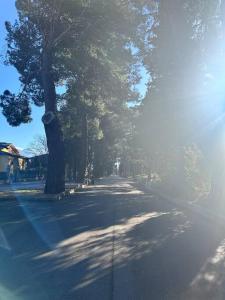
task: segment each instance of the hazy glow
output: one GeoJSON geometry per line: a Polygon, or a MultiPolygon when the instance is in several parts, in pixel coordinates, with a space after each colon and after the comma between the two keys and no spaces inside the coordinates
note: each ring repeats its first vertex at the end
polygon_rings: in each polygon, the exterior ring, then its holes
{"type": "Polygon", "coordinates": [[[11,250],[11,249],[6,238],[4,233],[2,229],[1,228],[0,226],[0,248],[6,249],[7,250],[11,250]]]}
{"type": "Polygon", "coordinates": [[[0,284],[0,299],[15,300],[24,300],[20,297],[16,296],[12,294],[12,292],[7,289],[0,284]]]}

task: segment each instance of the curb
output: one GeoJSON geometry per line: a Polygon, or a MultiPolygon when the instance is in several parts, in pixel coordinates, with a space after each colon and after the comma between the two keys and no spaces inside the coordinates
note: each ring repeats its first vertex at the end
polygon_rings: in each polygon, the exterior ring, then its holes
{"type": "Polygon", "coordinates": [[[83,185],[78,185],[68,189],[67,188],[65,192],[58,194],[44,194],[42,190],[36,190],[33,192],[27,194],[22,192],[21,191],[21,195],[17,190],[9,190],[6,194],[1,197],[0,201],[10,201],[18,199],[21,199],[26,202],[41,201],[59,201],[67,199],[69,199],[70,196],[74,196],[78,192],[82,191],[87,186],[83,185]]]}

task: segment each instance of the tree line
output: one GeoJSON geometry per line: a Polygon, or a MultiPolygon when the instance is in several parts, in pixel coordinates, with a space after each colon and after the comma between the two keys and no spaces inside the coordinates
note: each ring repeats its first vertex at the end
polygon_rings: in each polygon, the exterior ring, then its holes
{"type": "Polygon", "coordinates": [[[1,105],[4,115],[11,126],[17,126],[31,121],[31,104],[45,107],[45,113],[42,118],[47,139],[48,151],[48,171],[45,189],[45,193],[55,193],[62,192],[65,188],[65,164],[66,156],[71,156],[67,150],[72,148],[78,158],[69,158],[82,179],[89,163],[90,157],[94,155],[94,148],[101,148],[103,158],[110,155],[104,148],[113,141],[103,139],[101,147],[97,142],[106,131],[110,131],[110,136],[114,134],[112,128],[121,114],[121,110],[125,110],[126,102],[137,96],[133,89],[133,85],[139,80],[138,67],[141,58],[139,54],[133,54],[132,47],[142,48],[144,31],[143,24],[145,18],[142,12],[143,4],[138,1],[105,1],[39,0],[16,0],[18,19],[13,25],[6,21],[8,51],[7,52],[6,63],[14,66],[20,74],[21,92],[15,95],[6,89],[1,98],[1,105]],[[66,92],[62,95],[57,94],[56,86],[66,86],[66,92]]]}
{"type": "Polygon", "coordinates": [[[129,142],[129,149],[136,149],[127,155],[124,152],[124,158],[121,170],[124,175],[140,176],[171,197],[175,196],[190,201],[199,201],[205,199],[222,199],[225,194],[224,186],[225,174],[224,120],[225,54],[224,26],[225,14],[225,1],[181,1],[177,0],[167,1],[160,0],[152,11],[152,21],[149,33],[149,43],[151,47],[146,50],[144,57],[144,64],[151,76],[148,86],[147,94],[138,109],[138,117],[134,118],[135,130],[129,142]]]}
{"type": "Polygon", "coordinates": [[[48,150],[48,171],[45,189],[45,193],[57,193],[65,190],[65,169],[72,179],[81,181],[92,173],[95,177],[110,174],[116,159],[120,157],[120,171],[123,176],[135,176],[143,173],[150,177],[155,172],[162,182],[166,178],[171,187],[174,181],[186,182],[186,173],[195,172],[199,150],[209,160],[213,151],[208,145],[204,130],[207,126],[207,115],[201,121],[202,113],[210,99],[219,101],[215,94],[219,92],[214,83],[221,74],[218,70],[224,55],[224,1],[184,0],[154,0],[150,1],[138,0],[117,0],[113,1],[89,0],[15,0],[19,19],[13,24],[6,22],[8,50],[6,56],[6,63],[14,66],[20,74],[21,90],[18,94],[14,94],[7,89],[1,96],[0,104],[4,115],[13,127],[31,121],[31,105],[44,106],[45,112],[42,118],[46,134],[48,150]],[[136,87],[140,80],[143,67],[149,75],[146,96],[142,99],[136,87]],[[59,87],[63,87],[63,92],[58,93],[59,87]],[[140,103],[133,107],[128,103],[140,103]]]}

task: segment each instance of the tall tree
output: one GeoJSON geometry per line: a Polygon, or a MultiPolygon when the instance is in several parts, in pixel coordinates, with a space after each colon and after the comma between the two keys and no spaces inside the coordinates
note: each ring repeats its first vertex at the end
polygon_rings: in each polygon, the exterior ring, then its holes
{"type": "MultiPolygon", "coordinates": [[[[19,95],[15,95],[7,90],[1,97],[1,107],[9,123],[14,126],[31,121],[31,102],[39,106],[45,105],[45,113],[42,119],[45,129],[49,153],[48,162],[48,171],[45,189],[45,193],[58,193],[63,191],[65,187],[65,166],[63,137],[58,115],[59,107],[58,98],[56,92],[56,85],[65,84],[67,81],[80,75],[80,71],[83,67],[87,54],[91,53],[93,58],[98,56],[104,70],[113,65],[112,57],[116,57],[118,49],[127,49],[131,44],[141,47],[141,38],[144,30],[141,26],[144,17],[142,1],[107,1],[98,0],[94,1],[50,0],[15,0],[19,18],[14,25],[6,22],[8,48],[7,55],[7,62],[16,67],[20,75],[22,90],[19,95]]],[[[115,68],[110,79],[116,81],[120,76],[119,70],[115,68]]],[[[122,51],[121,62],[127,51],[122,51]]],[[[104,73],[99,77],[99,81],[104,77],[104,73]]]]}
{"type": "Polygon", "coordinates": [[[170,0],[172,1],[161,0],[156,2],[155,8],[152,12],[152,21],[148,41],[151,46],[145,58],[146,65],[151,75],[151,80],[146,98],[143,103],[140,123],[142,138],[145,150],[155,163],[158,161],[164,171],[175,185],[178,191],[178,186],[184,186],[185,162],[185,152],[184,148],[195,142],[202,146],[203,135],[209,134],[211,144],[213,136],[208,129],[210,121],[210,116],[219,98],[215,87],[219,77],[224,56],[221,45],[221,22],[220,1],[211,0],[207,1],[202,0],[190,1],[170,0]],[[209,77],[217,79],[209,84],[209,77]],[[166,172],[166,163],[169,167],[166,172]]]}

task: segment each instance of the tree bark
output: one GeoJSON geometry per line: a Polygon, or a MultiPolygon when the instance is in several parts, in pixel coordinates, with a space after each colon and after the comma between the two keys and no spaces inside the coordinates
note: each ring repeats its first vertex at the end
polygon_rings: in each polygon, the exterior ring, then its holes
{"type": "Polygon", "coordinates": [[[65,191],[65,152],[62,132],[60,123],[57,114],[57,102],[56,95],[55,86],[52,74],[52,67],[51,52],[46,50],[47,51],[43,51],[42,72],[42,81],[44,93],[45,101],[45,114],[42,119],[44,124],[47,141],[48,149],[48,165],[46,182],[45,187],[45,194],[56,194],[65,191]]]}
{"type": "Polygon", "coordinates": [[[81,152],[79,160],[79,168],[78,181],[80,182],[84,182],[86,174],[88,162],[88,130],[87,117],[86,113],[83,113],[82,116],[82,127],[81,146],[81,152]]]}

